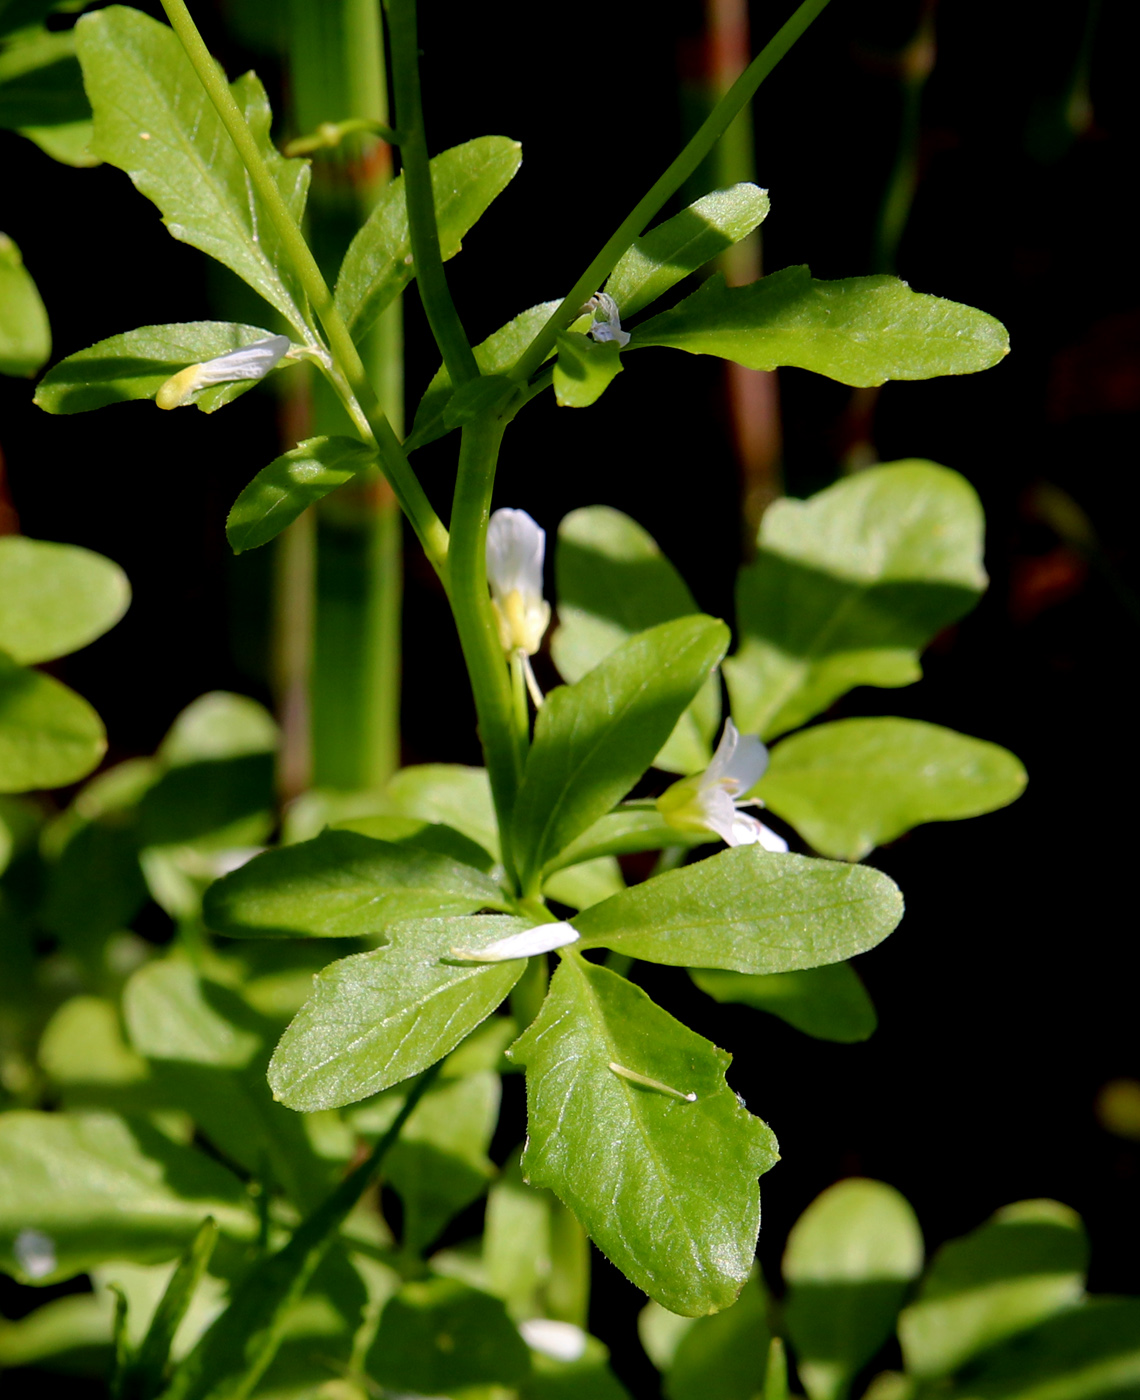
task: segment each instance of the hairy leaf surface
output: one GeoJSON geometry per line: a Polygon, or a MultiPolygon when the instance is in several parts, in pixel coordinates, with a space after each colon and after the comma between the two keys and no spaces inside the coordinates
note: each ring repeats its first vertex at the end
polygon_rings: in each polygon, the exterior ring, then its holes
{"type": "Polygon", "coordinates": [[[515,812],[514,844],[516,860],[524,880],[561,852],[578,835],[613,807],[644,773],[703,682],[722,657],[728,641],[728,629],[717,620],[699,615],[667,622],[633,636],[575,684],[553,690],[539,713],[515,812]]]}
{"type": "Polygon", "coordinates": [[[476,948],[528,927],[527,921],[491,916],[413,920],[393,927],[390,945],[334,962],[314,978],[314,991],[281,1039],[270,1065],[269,1078],[274,1094],[291,1108],[309,1111],[349,1104],[398,1083],[441,1059],[500,1004],[523,972],[525,960],[481,964],[454,959],[453,949],[476,948]]]}
{"type": "Polygon", "coordinates": [[[757,844],[729,849],[698,863],[657,876],[584,911],[573,920],[585,946],[604,946],[642,960],[680,966],[718,968],[757,974],[789,971],[841,961],[876,945],[892,931],[903,914],[902,896],[894,882],[877,870],[788,854],[769,853],[757,844]]]}
{"type": "Polygon", "coordinates": [[[204,905],[204,917],[213,930],[236,937],[353,937],[382,935],[394,921],[441,913],[472,913],[484,907],[505,908],[499,885],[481,872],[440,853],[377,840],[347,831],[326,831],[312,841],[268,851],[210,887],[204,905]]]}
{"type": "MultiPolygon", "coordinates": [[[[254,192],[242,160],[173,31],[135,9],[114,5],[82,17],[75,28],[77,49],[94,115],[93,152],[127,173],[137,188],[157,205],[171,234],[221,261],[271,304],[306,339],[306,299],[266,210],[254,192]]],[[[253,132],[262,156],[290,212],[297,221],[303,216],[309,180],[308,162],[282,158],[270,138],[271,111],[261,82],[249,72],[231,85],[233,94],[253,132]]]]}
{"type": "Polygon", "coordinates": [[[806,266],[788,268],[745,286],[728,288],[721,274],[711,278],[675,308],[652,318],[635,329],[629,349],[655,344],[726,358],[752,369],[772,370],[780,366],[803,367],[852,386],[876,386],[891,379],[918,380],[944,375],[972,373],[995,365],[1009,352],[1008,336],[1000,322],[979,310],[933,296],[916,293],[896,277],[881,275],[826,281],[814,280],[806,266]]]}
{"type": "Polygon", "coordinates": [[[902,718],[858,718],[815,726],[785,739],[773,750],[770,768],[756,790],[773,811],[791,823],[815,849],[828,856],[855,861],[921,823],[974,817],[1010,804],[1023,792],[1027,780],[1024,768],[1012,754],[997,745],[935,725],[902,718]]]}
{"type": "Polygon", "coordinates": [[[761,1121],[747,1113],[723,1079],[731,1057],[673,1019],[638,988],[612,972],[572,956],[561,961],[540,1016],[512,1048],[510,1056],[526,1066],[529,1134],[522,1170],[532,1185],[549,1187],[573,1210],[597,1245],[639,1287],[671,1311],[694,1317],[719,1310],[734,1302],[751,1269],[759,1220],[758,1177],[777,1160],[775,1138],[761,1121]],[[611,1062],[670,1087],[675,1093],[634,1082],[611,1069],[611,1062]]]}

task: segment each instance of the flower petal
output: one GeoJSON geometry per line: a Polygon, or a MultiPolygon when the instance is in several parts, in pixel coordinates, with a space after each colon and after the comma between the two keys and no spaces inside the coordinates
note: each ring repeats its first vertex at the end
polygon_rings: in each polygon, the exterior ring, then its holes
{"type": "Polygon", "coordinates": [[[500,604],[513,592],[519,593],[526,604],[543,598],[543,569],[545,550],[545,532],[526,511],[508,508],[495,511],[490,517],[486,542],[488,580],[493,595],[500,604]]]}
{"type": "Polygon", "coordinates": [[[570,923],[564,921],[544,924],[499,939],[479,949],[452,949],[452,956],[465,961],[480,962],[498,962],[545,953],[577,942],[580,936],[570,923]]]}

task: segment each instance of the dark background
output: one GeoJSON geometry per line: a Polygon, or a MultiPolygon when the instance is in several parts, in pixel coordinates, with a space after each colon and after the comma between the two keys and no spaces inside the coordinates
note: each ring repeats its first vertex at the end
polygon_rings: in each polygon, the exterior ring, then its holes
{"type": "MultiPolygon", "coordinates": [[[[764,1182],[763,1264],[773,1279],[787,1228],[819,1189],[852,1172],[888,1180],[914,1202],[931,1249],[1015,1198],[1052,1195],[1079,1209],[1091,1227],[1094,1290],[1140,1292],[1140,1147],[1109,1136],[1093,1115],[1096,1091],[1113,1076],[1138,1076],[1136,923],[1130,900],[1138,773],[1131,662],[1136,640],[1136,433],[1140,399],[1140,299],[1131,280],[1136,231],[1127,217],[1139,152],[1134,70],[1140,15],[1129,0],[1104,0],[1091,61],[1092,125],[1067,141],[1056,123],[1084,28],[1087,1],[944,0],[937,17],[938,59],[923,100],[922,178],[898,266],[913,287],[983,307],[1009,325],[1013,355],[983,376],[886,386],[874,426],[880,458],[929,457],[966,474],[986,503],[991,590],[978,610],[932,648],[922,683],[900,691],[854,691],[834,714],[900,713],[949,725],[1011,747],[1027,764],[1031,786],[1014,808],[976,821],[920,829],[872,858],[904,888],[909,912],[897,934],[858,964],[880,1010],[880,1031],[861,1047],[817,1043],[756,1012],[711,1004],[679,972],[644,968],[643,983],[671,1009],[736,1055],[731,1082],[778,1133],[785,1159],[764,1182]],[[1064,488],[1086,512],[1100,541],[1089,557],[1054,532],[1035,503],[1041,481],[1064,488]]],[[[222,528],[235,494],[276,451],[273,397],[255,392],[214,418],[131,405],[89,417],[47,418],[32,408],[27,384],[0,381],[0,431],[13,501],[25,534],[91,546],[123,564],[136,591],[131,613],[109,636],[58,668],[106,717],[114,760],[152,750],[178,709],[208,688],[234,688],[266,699],[263,601],[269,550],[231,561],[222,528]]],[[[678,44],[700,26],[697,6],[589,0],[540,12],[515,0],[489,7],[425,1],[422,28],[432,149],[495,131],[523,140],[525,166],[449,268],[473,340],[566,287],[681,141],[676,88],[678,44]]],[[[729,617],[739,538],[738,489],[717,362],[651,350],[589,414],[536,403],[508,436],[495,504],[526,507],[551,532],[569,508],[606,501],[651,529],[709,611],[729,617]]],[[[823,278],[869,272],[873,222],[898,135],[899,90],[881,58],[911,37],[918,0],[836,0],[756,98],[757,180],[772,191],[763,249],[767,268],[806,261],[823,278]]],[[[46,296],[59,356],[134,325],[209,316],[206,258],[167,238],[155,212],[116,169],[68,170],[3,132],[5,223],[46,296]]],[[[478,761],[464,677],[443,598],[411,545],[406,607],[405,761],[478,761]]],[[[849,390],[794,370],[780,372],[787,490],[804,495],[835,478],[849,390]]],[[[645,1367],[628,1335],[642,1296],[600,1260],[595,1324],[628,1382],[644,1393],[645,1367]]],[[[412,293],[408,299],[409,385],[422,387],[437,364],[412,293]]],[[[419,457],[428,492],[443,507],[453,468],[453,439],[419,457]]],[[[235,73],[254,61],[274,91],[274,61],[242,49],[216,22],[207,37],[235,73]]],[[[783,20],[791,4],[756,3],[751,13],[757,47],[783,20]]]]}

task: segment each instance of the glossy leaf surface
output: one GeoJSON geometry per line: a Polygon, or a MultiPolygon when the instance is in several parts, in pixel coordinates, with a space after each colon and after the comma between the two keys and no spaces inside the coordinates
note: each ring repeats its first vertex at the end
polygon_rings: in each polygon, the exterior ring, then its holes
{"type": "MultiPolygon", "coordinates": [[[[482,375],[497,375],[509,370],[560,304],[555,300],[528,308],[472,349],[482,375]]],[[[450,430],[444,416],[454,392],[448,371],[442,366],[431,380],[417,408],[412,429],[405,443],[406,450],[411,451],[443,436],[450,430]]]]}
{"type": "Polygon", "coordinates": [[[599,343],[579,332],[559,332],[553,382],[556,401],[562,407],[588,407],[596,401],[622,369],[619,345],[614,341],[599,343]]]}
{"type": "MultiPolygon", "coordinates": [[[[555,565],[559,624],[551,640],[552,655],[564,679],[575,682],[632,634],[664,621],[700,612],[687,585],[647,531],[626,514],[604,505],[570,511],[559,524],[555,565]]],[[[677,725],[654,765],[669,771],[689,773],[703,769],[711,759],[711,742],[720,720],[720,689],[716,677],[710,677],[677,725]]]]}
{"type": "Polygon", "coordinates": [[[14,665],[0,653],[0,792],[19,792],[67,785],[85,776],[96,766],[106,749],[106,735],[100,718],[85,700],[52,677],[14,665]]]}
{"type": "Polygon", "coordinates": [[[572,1209],[597,1245],[638,1286],[671,1311],[698,1317],[733,1303],[751,1268],[760,1216],[757,1177],[772,1166],[778,1154],[771,1131],[742,1107],[723,1078],[731,1058],[672,1018],[638,988],[612,972],[572,956],[561,961],[540,1016],[512,1048],[511,1057],[527,1067],[529,1137],[522,1170],[532,1185],[549,1187],[572,1209]],[[613,1071],[612,1062],[674,1090],[648,1087],[613,1071]]]}
{"type": "Polygon", "coordinates": [[[709,193],[638,239],[620,259],[603,289],[615,300],[623,317],[633,316],[684,278],[750,234],[767,216],[770,206],[767,192],[746,181],[709,193]]]}
{"type": "Polygon", "coordinates": [[[1052,1200],[1031,1200],[1008,1205],[971,1234],[942,1246],[925,1276],[918,1299],[904,1310],[899,1320],[899,1335],[908,1372],[924,1379],[947,1375],[990,1347],[1082,1301],[1088,1258],[1088,1242],[1080,1219],[1072,1209],[1052,1200]]]}
{"type": "Polygon", "coordinates": [[[997,745],[935,725],[902,718],[860,718],[819,725],[786,738],[772,751],[770,767],[756,790],[773,812],[792,824],[812,847],[827,856],[856,861],[923,822],[953,820],[976,816],[1010,804],[1022,793],[1027,780],[1024,768],[1012,754],[997,745]]]}
{"type": "Polygon", "coordinates": [[[19,248],[6,234],[0,232],[0,373],[18,376],[32,376],[49,358],[51,351],[51,334],[47,314],[34,281],[24,266],[19,248]]]}
{"type": "Polygon", "coordinates": [[[584,911],[573,920],[585,946],[604,946],[645,961],[692,967],[719,968],[754,974],[790,971],[843,960],[876,945],[892,931],[903,914],[902,898],[896,885],[878,870],[786,854],[769,853],[757,844],[728,849],[709,859],[657,876],[584,911]]]}
{"type": "Polygon", "coordinates": [[[800,725],[855,685],[902,686],[921,678],[918,654],[936,633],[973,608],[988,582],[982,564],[983,514],[976,494],[962,476],[931,462],[905,461],[866,469],[803,501],[780,499],[764,514],[757,560],[740,572],[737,593],[738,652],[724,666],[737,728],[770,737],[800,725]]]}
{"type": "MultiPolygon", "coordinates": [[[[358,341],[415,276],[402,174],[388,183],[368,218],[349,245],[335,287],[335,305],[358,341]]],[[[455,256],[462,248],[462,239],[512,179],[522,163],[521,145],[505,136],[480,137],[440,153],[430,163],[441,256],[445,262],[455,256]]]]}
{"type": "Polygon", "coordinates": [[[351,1103],[399,1083],[447,1054],[501,1003],[524,970],[525,959],[494,963],[463,962],[453,958],[453,949],[479,947],[527,927],[527,921],[488,916],[465,919],[421,919],[393,927],[389,946],[336,961],[315,977],[313,993],[282,1037],[270,1065],[269,1080],[275,1096],[292,1108],[308,1111],[351,1103]]]}
{"type": "Polygon", "coordinates": [[[795,1351],[799,1375],[811,1400],[835,1400],[844,1395],[851,1379],[889,1337],[910,1282],[922,1270],[923,1240],[913,1210],[902,1195],[882,1182],[850,1177],[822,1193],[799,1218],[789,1237],[782,1268],[788,1288],[785,1309],[786,1331],[795,1351]]]}
{"type": "Polygon", "coordinates": [[[623,797],[652,762],[681,715],[727,648],[728,632],[723,623],[700,615],[670,621],[633,636],[575,684],[552,690],[539,713],[515,812],[514,853],[524,879],[538,870],[623,797]]]}
{"type": "Polygon", "coordinates": [[[492,858],[486,850],[454,828],[442,823],[429,822],[419,818],[380,814],[347,819],[334,824],[334,829],[354,831],[362,835],[394,844],[406,845],[447,855],[463,864],[473,866],[484,873],[490,872],[493,865],[492,858]]]}
{"type": "Polygon", "coordinates": [[[844,1043],[854,1043],[866,1040],[878,1026],[874,1007],[858,975],[847,962],[837,962],[825,966],[764,975],[752,975],[712,969],[694,969],[691,975],[696,985],[718,1002],[748,1005],[777,1016],[798,1030],[817,1038],[844,1043]]]}
{"type": "Polygon", "coordinates": [[[375,452],[362,443],[346,437],[318,437],[304,441],[263,468],[237,498],[226,521],[227,539],[236,554],[266,543],[275,537],[309,506],[346,483],[375,460],[375,452]]]}
{"type": "Polygon", "coordinates": [[[87,549],[12,535],[0,538],[0,649],[21,665],[38,664],[79,650],[113,627],[126,610],[130,600],[130,586],[123,571],[110,560],[87,549]]]}
{"type": "Polygon", "coordinates": [[[503,896],[497,884],[479,871],[440,853],[376,840],[347,831],[327,831],[311,841],[266,852],[210,887],[203,914],[213,930],[235,937],[354,937],[382,935],[393,921],[435,914],[470,914],[483,907],[503,908],[503,896]]]}
{"type": "Polygon", "coordinates": [[[241,1239],[252,1239],[257,1226],[242,1182],[228,1170],[201,1153],[177,1144],[143,1121],[129,1122],[110,1114],[74,1115],[11,1110],[0,1117],[0,1268],[22,1279],[26,1276],[12,1248],[21,1230],[36,1229],[49,1239],[56,1266],[36,1277],[36,1283],[68,1278],[108,1258],[150,1263],[173,1258],[184,1250],[206,1215],[213,1215],[223,1232],[241,1239]]]}
{"type": "Polygon", "coordinates": [[[979,371],[997,364],[1009,350],[1008,336],[1000,322],[980,310],[914,291],[896,277],[881,275],[827,281],[813,280],[807,267],[790,267],[743,287],[727,287],[722,274],[712,277],[680,304],[636,328],[629,348],[658,345],[727,358],[753,370],[792,366],[813,371],[852,386],[877,386],[891,379],[914,380],[979,371]]]}
{"type": "Polygon", "coordinates": [[[424,764],[409,766],[400,770],[391,778],[384,791],[385,807],[394,814],[448,825],[461,833],[497,859],[499,855],[499,838],[489,780],[485,769],[455,764],[424,764]]]}
{"type": "MultiPolygon", "coordinates": [[[[133,8],[111,6],[80,18],[74,33],[94,118],[93,153],[126,172],[139,190],[157,205],[172,236],[200,249],[227,266],[277,309],[300,335],[306,335],[305,297],[281,248],[274,225],[250,186],[243,162],[173,31],[133,8]]],[[[233,95],[246,118],[287,207],[299,222],[303,214],[309,179],[309,163],[280,156],[270,138],[271,111],[260,81],[250,72],[232,84],[233,95]]]]}
{"type": "MultiPolygon", "coordinates": [[[[181,370],[267,338],[271,333],[258,327],[234,323],[206,321],[149,326],[113,336],[64,359],[47,372],[36,389],[35,404],[52,414],[70,414],[97,409],[113,403],[153,399],[166,380],[181,370]]],[[[208,386],[191,394],[189,401],[208,414],[253,388],[256,381],[248,379],[208,386]]]]}
{"type": "Polygon", "coordinates": [[[366,1366],[370,1376],[391,1391],[435,1397],[470,1385],[516,1385],[528,1372],[530,1365],[527,1349],[500,1300],[455,1280],[437,1279],[406,1284],[386,1305],[366,1366]]]}

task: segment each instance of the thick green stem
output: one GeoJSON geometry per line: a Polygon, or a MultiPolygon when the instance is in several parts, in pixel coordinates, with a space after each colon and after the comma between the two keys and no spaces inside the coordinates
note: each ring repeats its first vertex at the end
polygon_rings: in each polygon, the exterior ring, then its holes
{"type": "Polygon", "coordinates": [[[827,5],[830,0],[804,0],[795,12],[741,75],[668,168],[626,218],[581,275],[556,312],[549,319],[510,372],[513,379],[524,382],[539,368],[554,345],[557,333],[575,319],[585,301],[596,292],[626,250],[671,197],[693,173],[750,100],[765,79],[827,5]]]}
{"type": "Polygon", "coordinates": [[[449,596],[474,696],[480,736],[498,819],[507,878],[515,880],[511,841],[511,820],[521,773],[521,757],[510,674],[491,607],[486,570],[486,537],[497,458],[504,425],[497,417],[483,417],[463,427],[451,521],[452,533],[448,564],[449,596]]]}
{"type": "Polygon", "coordinates": [[[453,384],[457,386],[480,375],[467,337],[452,300],[443,265],[436,223],[434,197],[421,101],[415,0],[389,0],[388,9],[396,122],[400,135],[400,154],[404,177],[410,236],[418,290],[431,329],[453,384]]]}
{"type": "Polygon", "coordinates": [[[375,442],[382,467],[434,567],[441,573],[446,563],[448,533],[431,506],[369,384],[358,351],[334,303],[333,296],[304,237],[264,161],[255,138],[222,73],[206,47],[183,0],[162,0],[163,8],[203,86],[240,154],[255,190],[280,237],[282,245],[326,333],[336,365],[328,374],[364,439],[375,442]]]}

